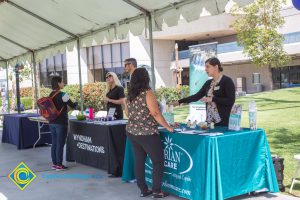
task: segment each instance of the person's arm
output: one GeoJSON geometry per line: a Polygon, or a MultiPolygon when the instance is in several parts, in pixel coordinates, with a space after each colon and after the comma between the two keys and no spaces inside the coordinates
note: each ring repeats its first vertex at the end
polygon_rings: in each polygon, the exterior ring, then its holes
{"type": "Polygon", "coordinates": [[[206,81],[205,83],[199,91],[195,94],[185,98],[178,100],[179,105],[180,104],[185,103],[189,103],[194,102],[199,100],[206,95],[206,90],[208,85],[209,87],[209,81],[206,81]]]}
{"type": "Polygon", "coordinates": [[[110,103],[116,104],[123,105],[125,100],[125,98],[121,98],[117,100],[115,100],[107,98],[107,102],[112,102],[110,103]]]}
{"type": "Polygon", "coordinates": [[[146,96],[146,103],[151,115],[153,116],[156,121],[164,127],[170,132],[172,132],[175,130],[170,126],[168,124],[162,115],[159,109],[156,98],[152,90],[148,90],[146,96]]]}
{"type": "Polygon", "coordinates": [[[64,93],[62,93],[62,100],[64,105],[68,105],[70,107],[74,109],[77,107],[78,103],[76,102],[71,101],[71,100],[68,94],[64,93]]]}
{"type": "Polygon", "coordinates": [[[214,96],[212,100],[214,102],[217,104],[223,105],[227,105],[230,106],[234,104],[235,100],[235,87],[233,82],[229,77],[224,83],[224,88],[226,97],[216,97],[214,96]]]}
{"type": "Polygon", "coordinates": [[[114,104],[123,105],[125,102],[125,96],[124,89],[123,87],[119,87],[118,90],[118,95],[119,99],[117,100],[111,99],[107,97],[106,96],[106,101],[109,102],[113,103],[114,104]]]}
{"type": "Polygon", "coordinates": [[[127,118],[129,118],[129,114],[127,104],[127,99],[124,99],[124,106],[125,104],[124,108],[125,106],[124,112],[125,110],[125,116],[126,114],[127,118]]]}

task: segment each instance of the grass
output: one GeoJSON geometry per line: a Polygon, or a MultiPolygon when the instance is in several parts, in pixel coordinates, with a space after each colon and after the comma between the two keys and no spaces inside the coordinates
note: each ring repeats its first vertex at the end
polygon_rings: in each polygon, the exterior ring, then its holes
{"type": "MultiPolygon", "coordinates": [[[[257,115],[257,119],[258,127],[263,128],[266,132],[271,151],[271,153],[284,158],[284,184],[288,192],[297,164],[296,160],[292,157],[296,154],[300,154],[300,88],[291,88],[289,89],[284,89],[250,95],[243,97],[237,98],[236,103],[242,104],[243,108],[242,119],[242,127],[249,127],[248,122],[248,102],[252,100],[256,102],[258,110],[257,115]]],[[[174,108],[175,116],[175,121],[185,121],[185,119],[188,114],[188,106],[174,108]]],[[[294,184],[293,195],[300,196],[300,184],[294,184]]]]}

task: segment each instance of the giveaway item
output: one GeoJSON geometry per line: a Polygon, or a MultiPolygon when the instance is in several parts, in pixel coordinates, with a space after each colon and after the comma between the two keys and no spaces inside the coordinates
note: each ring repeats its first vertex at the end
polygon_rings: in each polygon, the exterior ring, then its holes
{"type": "Polygon", "coordinates": [[[256,103],[254,101],[250,101],[252,102],[249,102],[249,128],[252,130],[256,130],[257,128],[257,112],[256,103]]]}
{"type": "Polygon", "coordinates": [[[90,119],[94,119],[94,112],[93,108],[89,108],[89,117],[90,119]]]}
{"type": "Polygon", "coordinates": [[[116,110],[116,108],[109,108],[109,110],[107,114],[107,119],[110,119],[110,121],[114,119],[114,115],[116,110]]]}
{"type": "Polygon", "coordinates": [[[230,115],[229,121],[229,125],[228,129],[231,130],[239,131],[241,128],[241,117],[242,109],[242,105],[236,104],[232,107],[232,109],[230,115]]]}
{"type": "Polygon", "coordinates": [[[200,122],[199,125],[200,128],[204,130],[208,129],[207,122],[200,122]]]}
{"type": "Polygon", "coordinates": [[[82,121],[86,119],[86,116],[81,113],[77,114],[79,115],[76,115],[77,120],[82,121]]]}

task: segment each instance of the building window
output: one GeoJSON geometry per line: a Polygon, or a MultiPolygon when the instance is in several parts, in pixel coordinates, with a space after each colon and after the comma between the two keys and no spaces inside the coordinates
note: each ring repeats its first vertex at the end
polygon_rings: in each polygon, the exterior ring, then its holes
{"type": "Polygon", "coordinates": [[[51,78],[54,76],[60,76],[62,77],[65,84],[69,83],[68,82],[67,77],[67,68],[66,59],[66,55],[65,53],[63,54],[58,54],[54,56],[46,58],[44,61],[39,64],[40,80],[40,85],[44,87],[51,87],[51,78]]]}
{"type": "Polygon", "coordinates": [[[287,66],[285,67],[277,68],[273,68],[272,71],[272,76],[275,88],[282,88],[295,87],[299,87],[300,85],[300,66],[287,66]]]}
{"type": "Polygon", "coordinates": [[[88,80],[92,80],[105,82],[105,74],[108,72],[115,72],[120,80],[123,86],[127,85],[125,84],[129,79],[128,74],[127,76],[124,72],[124,65],[123,61],[127,58],[129,58],[129,44],[130,43],[127,42],[123,43],[117,43],[113,44],[96,46],[92,48],[92,47],[88,47],[87,54],[88,52],[88,58],[87,63],[89,67],[90,73],[93,77],[88,80]],[[94,65],[93,67],[93,63],[94,61],[94,65]]]}
{"type": "Polygon", "coordinates": [[[259,73],[253,73],[252,76],[252,83],[255,84],[260,84],[261,82],[261,74],[259,73]]]}

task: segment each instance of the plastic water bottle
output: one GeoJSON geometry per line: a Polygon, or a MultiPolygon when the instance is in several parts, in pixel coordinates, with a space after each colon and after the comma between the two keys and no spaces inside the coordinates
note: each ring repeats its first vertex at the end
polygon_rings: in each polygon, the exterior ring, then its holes
{"type": "Polygon", "coordinates": [[[88,107],[85,111],[85,116],[88,117],[89,117],[89,109],[88,107]]]}
{"type": "Polygon", "coordinates": [[[163,95],[161,102],[161,112],[164,113],[166,112],[166,100],[164,96],[163,95]]]}
{"type": "Polygon", "coordinates": [[[250,101],[249,104],[249,126],[250,130],[256,130],[257,128],[257,110],[256,103],[254,101],[250,101]]]}

